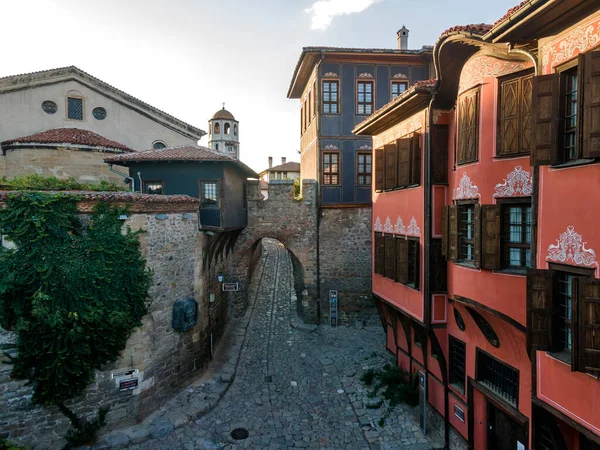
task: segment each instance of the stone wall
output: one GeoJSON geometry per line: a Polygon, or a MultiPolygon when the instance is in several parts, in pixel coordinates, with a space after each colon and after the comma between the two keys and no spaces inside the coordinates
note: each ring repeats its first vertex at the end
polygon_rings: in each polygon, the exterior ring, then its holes
{"type": "Polygon", "coordinates": [[[373,325],[378,325],[380,321],[376,307],[371,294],[371,242],[372,238],[371,229],[371,207],[360,208],[322,208],[319,226],[319,259],[321,310],[322,323],[329,323],[329,290],[338,290],[338,322],[342,324],[351,325],[367,323],[373,325]]]}
{"type": "MultiPolygon", "coordinates": [[[[85,417],[93,416],[101,406],[109,406],[107,430],[132,425],[141,420],[203,372],[210,358],[210,336],[212,331],[214,346],[218,341],[230,316],[227,301],[202,267],[202,253],[207,240],[198,230],[198,200],[183,196],[151,196],[135,194],[101,194],[89,194],[79,205],[81,211],[88,212],[99,198],[121,205],[131,205],[131,213],[125,224],[135,230],[145,230],[140,236],[142,250],[153,273],[153,284],[149,293],[151,302],[148,313],[142,320],[142,326],[132,334],[120,359],[97,373],[95,382],[90,385],[83,396],[67,404],[79,415],[85,417]],[[198,323],[191,329],[182,333],[175,332],[172,327],[173,302],[193,296],[199,304],[198,323]],[[112,374],[137,368],[138,388],[120,393],[112,374]],[[215,303],[209,303],[210,292],[215,293],[215,303]]],[[[0,363],[0,436],[15,442],[47,448],[60,448],[64,442],[61,438],[69,427],[68,420],[54,408],[35,407],[30,403],[31,389],[22,381],[10,380],[10,366],[0,363]]]]}

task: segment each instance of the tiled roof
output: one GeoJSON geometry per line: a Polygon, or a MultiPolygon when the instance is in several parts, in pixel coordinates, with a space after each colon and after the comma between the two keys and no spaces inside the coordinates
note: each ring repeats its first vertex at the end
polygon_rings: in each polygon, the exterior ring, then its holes
{"type": "Polygon", "coordinates": [[[287,163],[283,164],[266,169],[262,172],[260,173],[269,172],[282,171],[295,172],[299,172],[300,170],[300,163],[296,162],[285,162],[287,163]]]}
{"type": "Polygon", "coordinates": [[[181,146],[171,147],[160,149],[154,149],[138,152],[116,155],[105,158],[103,162],[120,164],[121,163],[151,161],[194,161],[198,162],[209,161],[217,161],[230,162],[238,166],[250,176],[257,179],[259,175],[239,160],[229,156],[218,153],[208,148],[199,146],[187,145],[181,146]]]}
{"type": "Polygon", "coordinates": [[[526,5],[532,2],[530,1],[532,0],[524,0],[519,4],[509,9],[505,15],[499,19],[494,23],[492,28],[495,27],[506,20],[521,9],[526,5]]]}
{"type": "Polygon", "coordinates": [[[420,49],[407,49],[377,48],[356,48],[348,47],[350,48],[342,47],[314,47],[304,47],[302,53],[317,52],[328,52],[351,53],[376,53],[399,54],[420,54],[434,51],[433,50],[433,46],[424,46],[420,49]]]}
{"type": "Polygon", "coordinates": [[[232,113],[227,110],[224,109],[226,108],[223,108],[215,113],[212,117],[211,120],[218,119],[231,120],[235,120],[235,118],[232,113]]]}
{"type": "Polygon", "coordinates": [[[118,142],[111,140],[91,131],[77,128],[58,128],[45,131],[28,136],[12,139],[2,142],[3,147],[15,144],[21,144],[22,147],[25,144],[54,144],[58,145],[63,144],[96,147],[103,149],[107,149],[118,150],[126,152],[133,152],[132,149],[118,142]]]}
{"type": "Polygon", "coordinates": [[[452,33],[459,32],[465,32],[483,35],[489,31],[492,27],[492,25],[486,24],[480,23],[482,24],[476,24],[460,25],[454,26],[448,29],[441,34],[441,37],[452,33]]]}

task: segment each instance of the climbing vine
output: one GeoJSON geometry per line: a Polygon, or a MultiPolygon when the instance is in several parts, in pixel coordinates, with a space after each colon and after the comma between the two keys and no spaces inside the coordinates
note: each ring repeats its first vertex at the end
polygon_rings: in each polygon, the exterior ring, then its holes
{"type": "Polygon", "coordinates": [[[87,221],[82,219],[76,205],[77,197],[60,194],[25,192],[10,196],[0,214],[0,232],[16,244],[14,249],[0,248],[0,326],[17,332],[17,355],[11,358],[13,365],[11,376],[17,379],[26,379],[33,388],[32,402],[39,404],[58,406],[78,431],[89,427],[66,408],[64,401],[82,394],[87,385],[94,380],[94,370],[117,359],[133,329],[141,324],[140,320],[147,310],[146,301],[151,278],[140,251],[137,233],[122,231],[121,210],[99,203],[87,221]]]}

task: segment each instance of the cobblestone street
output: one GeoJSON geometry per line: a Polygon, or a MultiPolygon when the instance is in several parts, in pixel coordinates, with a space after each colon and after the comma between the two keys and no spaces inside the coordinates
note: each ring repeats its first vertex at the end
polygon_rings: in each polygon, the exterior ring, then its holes
{"type": "MultiPolygon", "coordinates": [[[[277,241],[264,239],[262,259],[253,279],[249,294],[248,325],[241,346],[241,353],[233,376],[230,368],[222,380],[233,381],[227,390],[224,383],[217,401],[212,396],[212,409],[191,422],[168,428],[163,433],[151,432],[148,439],[126,447],[132,449],[277,449],[294,448],[327,449],[432,449],[432,445],[417,426],[412,412],[401,405],[395,408],[381,428],[377,423],[386,408],[368,409],[364,406],[378,399],[367,398],[368,391],[359,380],[360,374],[369,367],[380,367],[391,360],[384,347],[384,336],[380,326],[367,329],[291,326],[293,286],[292,264],[287,250],[277,241]],[[238,428],[248,429],[248,438],[241,440],[232,439],[231,431],[238,428]]],[[[196,389],[207,387],[200,383],[196,389]]]]}

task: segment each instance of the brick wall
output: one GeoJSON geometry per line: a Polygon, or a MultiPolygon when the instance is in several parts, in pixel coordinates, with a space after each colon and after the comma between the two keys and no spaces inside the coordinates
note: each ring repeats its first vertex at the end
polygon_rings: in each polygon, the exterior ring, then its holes
{"type": "MultiPolygon", "coordinates": [[[[143,325],[132,334],[120,359],[97,373],[95,382],[90,385],[83,396],[68,404],[79,416],[93,416],[101,406],[110,406],[107,430],[135,424],[148,415],[200,374],[210,359],[210,334],[212,330],[215,346],[225,329],[229,316],[228,304],[202,267],[202,253],[207,241],[198,230],[197,200],[188,197],[187,203],[174,202],[178,196],[153,196],[146,205],[141,200],[149,197],[118,194],[120,204],[130,204],[133,211],[125,223],[134,230],[141,229],[147,231],[140,235],[141,248],[154,274],[149,296],[152,301],[148,313],[142,320],[143,325]],[[175,332],[171,325],[174,301],[192,296],[199,304],[199,319],[195,327],[184,333],[175,332]],[[120,393],[111,374],[133,368],[139,369],[139,388],[120,393]],[[209,292],[216,293],[216,301],[209,306],[209,292]],[[209,328],[209,311],[211,315],[209,328]]],[[[0,363],[0,436],[16,442],[47,448],[60,448],[64,442],[61,438],[69,426],[68,420],[54,408],[35,407],[30,403],[31,390],[24,382],[9,379],[10,366],[0,363]]],[[[96,194],[92,194],[79,206],[82,211],[89,211],[96,194]]]]}

